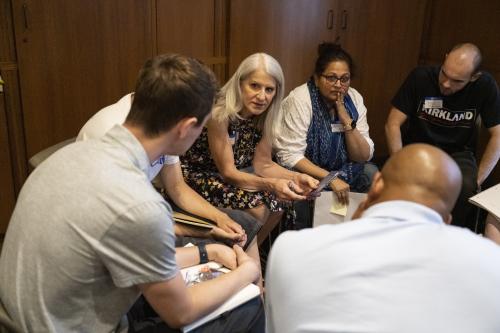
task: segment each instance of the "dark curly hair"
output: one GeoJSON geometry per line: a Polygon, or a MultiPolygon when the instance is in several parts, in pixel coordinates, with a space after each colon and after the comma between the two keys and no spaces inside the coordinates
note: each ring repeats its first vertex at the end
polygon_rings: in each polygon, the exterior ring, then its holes
{"type": "Polygon", "coordinates": [[[318,57],[316,61],[315,66],[314,72],[317,76],[321,75],[331,62],[336,61],[341,61],[345,62],[348,66],[351,76],[354,76],[354,64],[351,55],[340,46],[342,45],[329,42],[324,42],[318,46],[318,57]]]}

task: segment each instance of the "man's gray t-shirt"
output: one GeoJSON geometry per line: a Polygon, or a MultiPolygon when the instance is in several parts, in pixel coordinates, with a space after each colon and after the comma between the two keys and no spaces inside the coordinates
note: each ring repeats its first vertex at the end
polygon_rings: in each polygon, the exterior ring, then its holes
{"type": "Polygon", "coordinates": [[[30,175],[21,192],[8,229],[0,260],[0,296],[9,313],[24,331],[63,332],[111,332],[139,295],[138,284],[163,281],[173,278],[178,272],[175,260],[174,236],[170,207],[154,189],[146,176],[150,163],[142,146],[128,130],[118,124],[101,139],[75,143],[58,151],[43,163],[30,175]]]}

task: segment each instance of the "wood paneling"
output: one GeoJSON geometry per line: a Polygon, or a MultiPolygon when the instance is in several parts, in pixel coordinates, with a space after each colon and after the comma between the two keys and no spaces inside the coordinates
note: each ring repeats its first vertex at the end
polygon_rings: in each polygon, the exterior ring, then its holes
{"type": "Polygon", "coordinates": [[[15,195],[13,179],[13,172],[8,133],[5,102],[4,98],[5,94],[0,91],[0,189],[0,234],[3,234],[6,230],[11,213],[15,203],[15,195]]]}
{"type": "Polygon", "coordinates": [[[2,99],[5,118],[1,120],[6,122],[10,152],[11,166],[11,171],[15,193],[18,194],[28,174],[27,158],[25,146],[23,118],[22,111],[20,93],[18,74],[16,67],[4,66],[0,65],[0,72],[5,83],[2,99]]]}
{"type": "Polygon", "coordinates": [[[70,1],[58,0],[36,1],[32,0],[13,0],[13,14],[15,26],[17,51],[22,96],[27,155],[31,156],[49,146],[76,135],[81,127],[91,115],[104,106],[116,101],[122,95],[133,90],[138,71],[146,59],[153,55],[152,29],[152,1],[120,0],[95,1],[79,0],[70,1]]]}
{"type": "Polygon", "coordinates": [[[210,58],[214,56],[214,26],[215,4],[215,0],[157,0],[157,42],[159,54],[171,52],[181,53],[185,55],[202,59],[205,58],[210,58]]]}
{"type": "Polygon", "coordinates": [[[407,75],[418,63],[426,5],[426,1],[416,0],[401,1],[397,0],[371,1],[359,0],[347,0],[341,2],[339,13],[339,39],[342,45],[352,56],[356,67],[354,76],[351,85],[361,93],[368,111],[368,117],[370,128],[370,134],[375,144],[375,156],[386,156],[387,150],[384,128],[388,112],[390,108],[390,101],[407,75]]]}
{"type": "Polygon", "coordinates": [[[178,53],[199,59],[214,69],[220,81],[225,79],[226,56],[226,32],[227,10],[227,0],[157,0],[157,50],[158,54],[167,53],[178,53]]]}
{"type": "Polygon", "coordinates": [[[16,57],[14,38],[12,17],[11,4],[10,0],[4,0],[0,2],[0,62],[10,62],[15,61],[16,57]]]}
{"type": "Polygon", "coordinates": [[[15,204],[16,195],[19,191],[27,175],[26,159],[24,145],[24,137],[17,71],[16,54],[14,39],[14,34],[11,5],[11,1],[0,1],[0,75],[5,83],[0,92],[0,237],[6,230],[10,216],[15,204]]]}
{"type": "Polygon", "coordinates": [[[328,16],[330,10],[335,17],[336,7],[339,1],[323,0],[308,1],[300,0],[262,0],[258,1],[232,0],[230,6],[229,76],[231,76],[244,58],[256,52],[265,52],[275,57],[282,66],[285,76],[285,89],[286,93],[305,82],[312,74],[317,53],[317,47],[320,42],[333,40],[336,22],[329,28],[328,16]]]}

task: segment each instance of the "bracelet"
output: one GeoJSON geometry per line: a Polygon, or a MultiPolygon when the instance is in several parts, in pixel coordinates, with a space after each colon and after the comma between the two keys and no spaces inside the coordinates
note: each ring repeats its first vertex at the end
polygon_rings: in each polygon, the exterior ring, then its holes
{"type": "Polygon", "coordinates": [[[203,243],[199,243],[198,246],[200,261],[199,263],[202,264],[204,264],[208,262],[208,255],[205,244],[203,243]]]}

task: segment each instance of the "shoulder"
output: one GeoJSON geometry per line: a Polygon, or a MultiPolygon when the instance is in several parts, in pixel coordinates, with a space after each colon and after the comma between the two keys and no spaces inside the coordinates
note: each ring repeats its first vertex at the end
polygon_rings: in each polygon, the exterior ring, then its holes
{"type": "Polygon", "coordinates": [[[348,94],[354,102],[356,104],[358,104],[360,101],[361,103],[363,102],[363,98],[361,94],[354,88],[351,85],[348,90],[348,94]]]}
{"type": "Polygon", "coordinates": [[[307,86],[307,83],[305,83],[300,86],[297,87],[291,91],[287,98],[290,98],[302,101],[310,101],[310,97],[309,90],[307,86]]]}
{"type": "Polygon", "coordinates": [[[497,90],[498,86],[496,81],[494,77],[488,72],[482,71],[480,76],[479,77],[476,82],[476,85],[480,87],[482,89],[489,89],[489,90],[493,89],[497,90]]]}
{"type": "Polygon", "coordinates": [[[282,106],[287,109],[293,106],[300,106],[303,108],[311,108],[311,102],[309,90],[306,83],[292,90],[286,98],[282,101],[282,106]]]}
{"type": "Polygon", "coordinates": [[[131,93],[121,98],[119,101],[102,109],[92,116],[82,128],[78,135],[77,140],[96,139],[101,137],[111,128],[116,124],[122,124],[125,120],[129,112],[131,107],[132,93],[131,93]]]}

